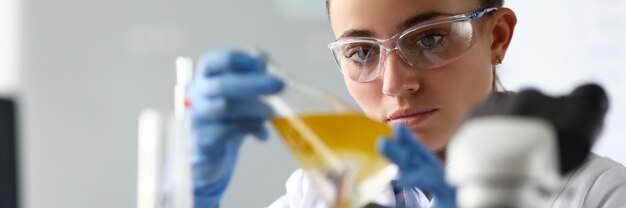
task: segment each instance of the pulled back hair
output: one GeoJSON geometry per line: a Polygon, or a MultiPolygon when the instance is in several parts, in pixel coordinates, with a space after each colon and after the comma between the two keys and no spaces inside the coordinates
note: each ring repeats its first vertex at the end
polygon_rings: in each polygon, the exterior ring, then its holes
{"type": "MultiPolygon", "coordinates": [[[[499,8],[503,6],[504,2],[504,0],[479,0],[482,8],[487,8],[494,7],[499,8]]],[[[328,1],[327,2],[328,4],[328,1]]]]}
{"type": "MultiPolygon", "coordinates": [[[[504,86],[501,82],[496,70],[496,66],[494,64],[492,72],[493,77],[492,86],[492,92],[495,92],[500,90],[503,91],[507,91],[504,87],[504,86]]],[[[503,7],[504,1],[505,0],[479,0],[481,5],[481,8],[493,8],[491,7],[499,8],[503,7]]],[[[328,6],[328,0],[326,2],[328,6]]]]}
{"type": "MultiPolygon", "coordinates": [[[[504,2],[504,0],[479,0],[480,2],[481,8],[487,8],[494,7],[499,8],[503,6],[504,2]]],[[[331,0],[326,0],[326,4],[327,12],[329,12],[329,1],[331,0]]]]}

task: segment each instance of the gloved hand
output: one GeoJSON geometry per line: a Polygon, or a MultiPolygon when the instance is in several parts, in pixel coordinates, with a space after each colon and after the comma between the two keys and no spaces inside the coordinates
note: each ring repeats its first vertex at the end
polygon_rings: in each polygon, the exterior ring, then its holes
{"type": "Polygon", "coordinates": [[[417,187],[434,195],[435,199],[435,207],[440,208],[456,208],[456,193],[455,189],[446,183],[444,177],[444,167],[441,161],[435,154],[420,143],[413,135],[409,128],[402,126],[395,126],[394,131],[395,139],[389,139],[383,138],[378,141],[378,150],[390,160],[398,166],[400,171],[400,177],[394,185],[398,185],[402,187],[417,187]]]}
{"type": "Polygon", "coordinates": [[[271,108],[259,100],[259,95],[271,94],[280,91],[284,85],[282,81],[265,73],[265,63],[261,60],[238,52],[226,50],[207,53],[199,60],[191,91],[191,115],[193,124],[192,129],[192,154],[194,197],[194,207],[203,208],[218,207],[221,198],[230,180],[237,158],[238,152],[245,136],[250,134],[261,140],[266,140],[269,134],[262,124],[274,114],[271,108]]]}

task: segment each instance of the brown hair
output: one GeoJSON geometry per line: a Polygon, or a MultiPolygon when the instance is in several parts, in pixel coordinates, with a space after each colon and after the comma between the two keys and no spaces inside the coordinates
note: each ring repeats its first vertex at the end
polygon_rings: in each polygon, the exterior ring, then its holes
{"type": "MultiPolygon", "coordinates": [[[[481,7],[484,8],[495,7],[499,8],[503,6],[504,2],[504,0],[479,0],[481,4],[481,7]]],[[[329,0],[326,0],[326,6],[328,12],[329,10],[329,0]]]]}
{"type": "MultiPolygon", "coordinates": [[[[504,0],[480,0],[481,8],[489,8],[494,7],[499,8],[503,6],[504,2],[504,0]]],[[[498,87],[502,88],[500,89],[505,91],[507,91],[506,90],[500,81],[499,77],[496,72],[496,67],[494,64],[492,71],[493,76],[492,87],[492,91],[498,91],[498,87]]],[[[328,2],[329,0],[326,1],[327,5],[327,9],[328,7],[328,2]]],[[[501,59],[500,57],[497,58],[501,59]]],[[[497,61],[500,62],[500,60],[497,61]]]]}
{"type": "Polygon", "coordinates": [[[480,0],[481,6],[483,8],[487,8],[494,7],[499,8],[503,6],[504,2],[504,0],[480,0]]]}

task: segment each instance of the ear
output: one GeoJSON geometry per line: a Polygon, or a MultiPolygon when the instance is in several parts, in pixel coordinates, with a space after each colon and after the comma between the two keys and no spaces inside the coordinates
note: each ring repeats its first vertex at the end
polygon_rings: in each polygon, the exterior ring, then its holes
{"type": "Polygon", "coordinates": [[[517,22],[517,18],[515,14],[511,9],[507,8],[500,8],[493,14],[491,23],[488,31],[490,31],[492,35],[491,51],[492,57],[494,64],[499,64],[497,59],[503,60],[505,56],[507,50],[512,38],[515,26],[517,22]]]}

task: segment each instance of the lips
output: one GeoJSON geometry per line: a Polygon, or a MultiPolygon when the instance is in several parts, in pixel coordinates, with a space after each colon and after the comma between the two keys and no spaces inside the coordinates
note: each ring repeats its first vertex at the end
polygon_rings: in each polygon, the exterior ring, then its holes
{"type": "Polygon", "coordinates": [[[410,127],[419,125],[425,121],[439,110],[435,108],[422,108],[420,109],[405,109],[396,111],[387,117],[387,122],[394,125],[402,125],[410,127]]]}

